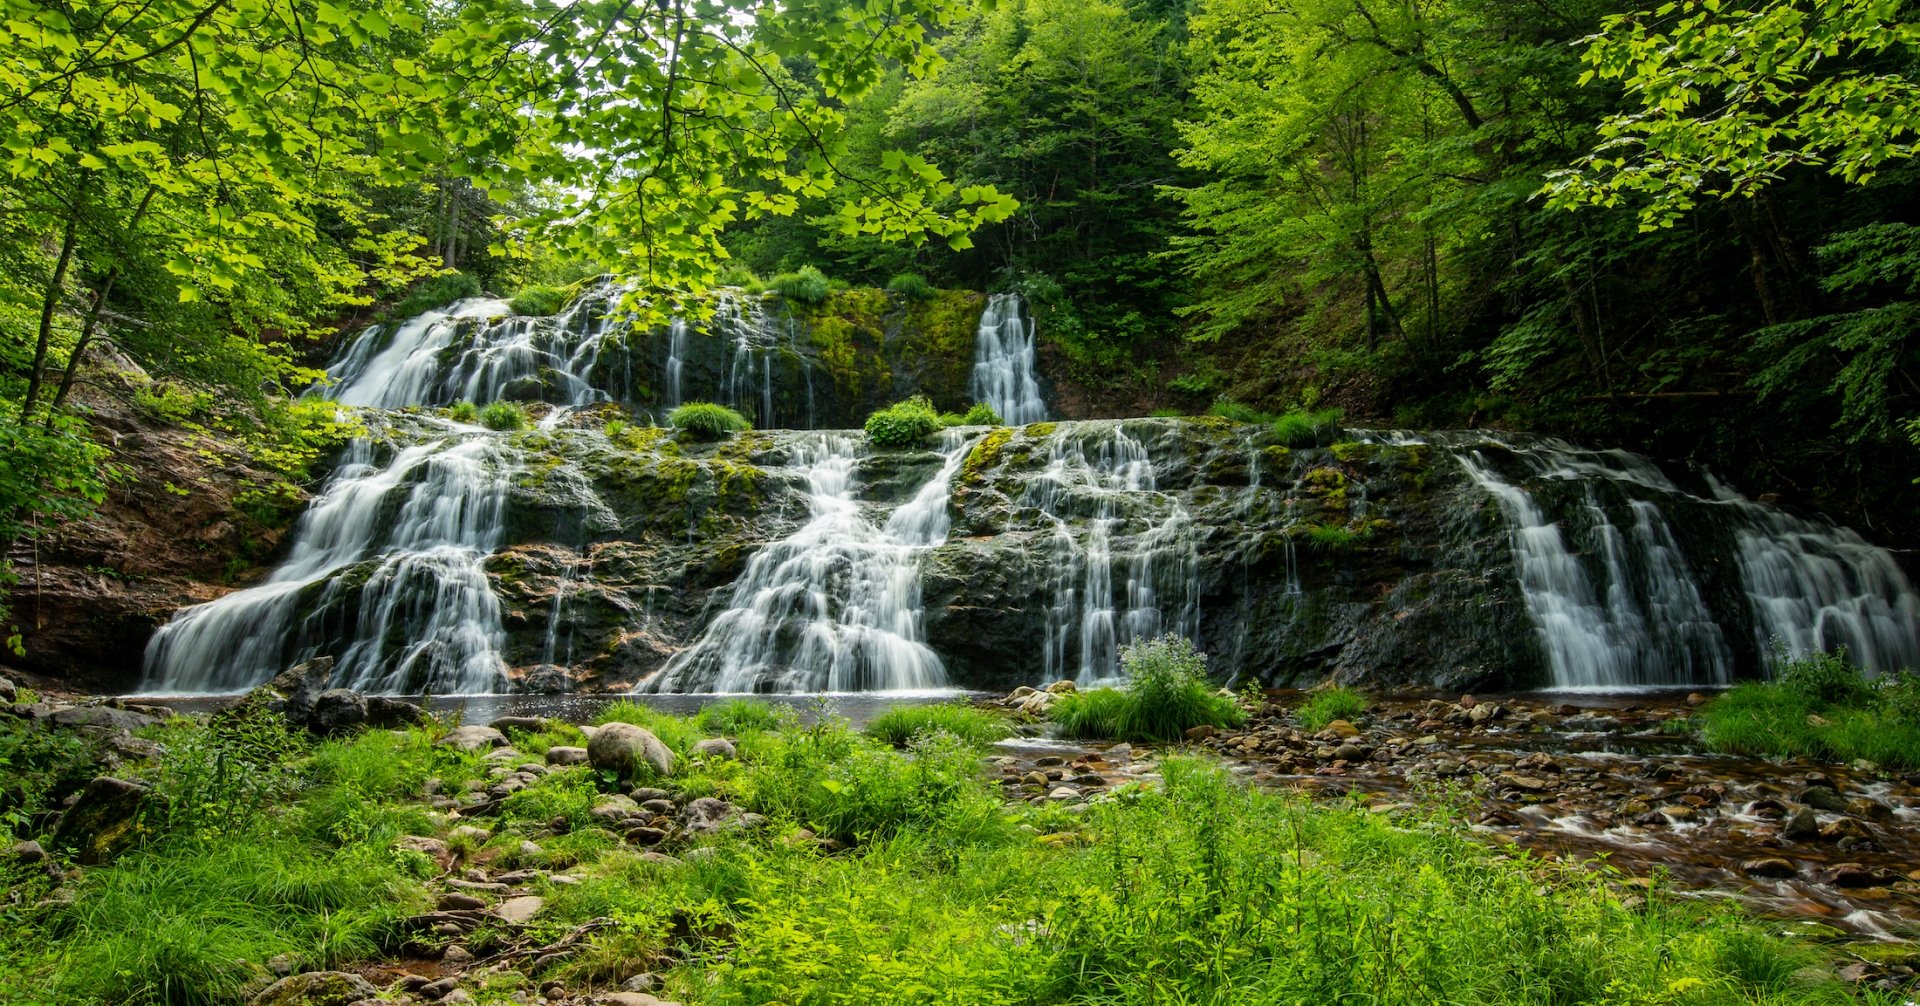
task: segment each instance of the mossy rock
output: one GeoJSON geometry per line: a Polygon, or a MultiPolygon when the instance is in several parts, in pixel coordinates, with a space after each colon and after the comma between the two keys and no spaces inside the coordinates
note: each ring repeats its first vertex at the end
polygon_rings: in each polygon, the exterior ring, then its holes
{"type": "Polygon", "coordinates": [[[379,997],[380,990],[361,976],[346,972],[326,971],[292,975],[279,980],[249,1001],[249,1006],[345,1006],[379,997]]]}
{"type": "Polygon", "coordinates": [[[73,849],[77,862],[90,865],[102,864],[135,847],[156,832],[151,820],[154,810],[150,790],[144,785],[103,775],[90,781],[76,802],[63,813],[53,838],[56,846],[73,849]]]}

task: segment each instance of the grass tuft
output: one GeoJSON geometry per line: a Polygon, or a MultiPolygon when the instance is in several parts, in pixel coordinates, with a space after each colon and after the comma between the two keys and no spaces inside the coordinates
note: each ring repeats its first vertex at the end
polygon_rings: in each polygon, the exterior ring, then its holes
{"type": "Polygon", "coordinates": [[[831,281],[815,266],[805,266],[794,272],[777,275],[768,284],[769,289],[790,302],[812,305],[824,304],[832,290],[831,281]]]}
{"type": "Polygon", "coordinates": [[[1343,685],[1313,691],[1296,712],[1296,717],[1302,728],[1312,731],[1319,731],[1335,720],[1352,720],[1364,712],[1369,703],[1364,695],[1343,685]]]}
{"type": "Polygon", "coordinates": [[[1337,409],[1310,411],[1295,409],[1272,421],[1272,428],[1277,439],[1285,446],[1294,447],[1326,446],[1335,440],[1340,431],[1341,412],[1337,409]]]}
{"type": "Polygon", "coordinates": [[[1229,726],[1243,722],[1246,716],[1231,696],[1220,694],[1207,675],[1205,658],[1188,639],[1169,635],[1129,645],[1122,650],[1121,663],[1126,682],[1122,687],[1097,689],[1065,695],[1053,707],[1051,718],[1068,735],[1077,737],[1166,742],[1180,739],[1186,730],[1199,725],[1229,726]]]}
{"type": "Polygon", "coordinates": [[[675,408],[669,416],[669,422],[673,427],[701,440],[717,440],[734,433],[751,429],[751,425],[741,413],[728,407],[706,402],[690,402],[675,408]]]}
{"type": "Polygon", "coordinates": [[[867,735],[895,747],[905,747],[916,738],[932,732],[945,732],[975,747],[985,747],[1012,734],[1012,726],[1003,715],[963,703],[932,704],[900,706],[890,709],[873,719],[866,728],[867,735]]]}
{"type": "Polygon", "coordinates": [[[926,397],[918,395],[874,412],[865,420],[864,429],[873,446],[885,448],[904,448],[916,445],[943,426],[940,416],[926,397]]]}
{"type": "Polygon", "coordinates": [[[487,405],[479,411],[480,422],[488,428],[497,431],[510,431],[524,429],[530,424],[530,418],[525,408],[515,402],[497,401],[487,405]]]}

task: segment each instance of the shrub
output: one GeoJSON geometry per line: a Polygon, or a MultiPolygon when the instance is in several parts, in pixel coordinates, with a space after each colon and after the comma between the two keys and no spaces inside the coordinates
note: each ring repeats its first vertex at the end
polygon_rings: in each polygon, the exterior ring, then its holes
{"type": "Polygon", "coordinates": [[[706,402],[689,402],[673,410],[669,417],[669,423],[674,427],[698,439],[707,440],[716,440],[733,433],[751,429],[751,425],[741,413],[728,407],[706,402]]]}
{"type": "Polygon", "coordinates": [[[1236,422],[1255,424],[1264,424],[1275,421],[1273,415],[1227,398],[1221,398],[1214,403],[1209,410],[1209,415],[1226,418],[1236,422]]]}
{"type": "Polygon", "coordinates": [[[479,421],[488,428],[497,431],[508,431],[526,428],[530,421],[528,414],[522,406],[514,402],[496,401],[479,410],[479,421]]]}
{"type": "Polygon", "coordinates": [[[926,397],[918,395],[870,414],[863,426],[872,445],[884,448],[902,448],[916,445],[941,427],[940,417],[926,397]]]}
{"type": "Polygon", "coordinates": [[[1069,736],[1165,742],[1180,739],[1186,730],[1199,725],[1229,726],[1242,722],[1246,716],[1231,696],[1219,694],[1206,674],[1206,659],[1189,640],[1172,634],[1155,639],[1131,644],[1121,651],[1121,665],[1127,681],[1122,688],[1102,689],[1066,695],[1055,704],[1051,717],[1069,736]]]}
{"type": "Polygon", "coordinates": [[[567,304],[570,298],[567,289],[551,286],[537,285],[523,288],[511,300],[510,307],[516,314],[528,316],[550,316],[559,313],[567,304]]]}
{"type": "Polygon", "coordinates": [[[1351,547],[1364,536],[1360,533],[1350,530],[1346,525],[1335,523],[1319,523],[1306,526],[1307,542],[1315,549],[1321,551],[1338,551],[1351,547]]]}
{"type": "Polygon", "coordinates": [[[1873,699],[1873,690],[1860,670],[1849,662],[1844,647],[1830,652],[1814,652],[1798,659],[1789,659],[1783,650],[1775,649],[1772,664],[1775,679],[1779,686],[1812,702],[1823,705],[1865,705],[1873,699]]]}
{"type": "Polygon", "coordinates": [[[1307,447],[1328,444],[1338,435],[1341,413],[1337,408],[1313,412],[1295,409],[1274,420],[1271,425],[1277,439],[1283,444],[1290,447],[1307,447]]]}
{"type": "Polygon", "coordinates": [[[1341,686],[1314,691],[1295,713],[1301,727],[1311,731],[1319,731],[1335,720],[1351,720],[1360,715],[1367,708],[1368,702],[1365,696],[1354,690],[1341,686]]]}
{"type": "Polygon", "coordinates": [[[764,286],[752,269],[742,264],[733,263],[721,270],[717,280],[717,285],[724,287],[753,288],[764,289],[764,286]]]}
{"type": "Polygon", "coordinates": [[[814,305],[822,304],[827,300],[832,288],[828,280],[820,270],[812,266],[805,266],[795,272],[781,274],[773,278],[769,284],[771,290],[790,302],[814,305]]]}
{"type": "Polygon", "coordinates": [[[937,731],[944,732],[974,746],[986,746],[1012,734],[1012,726],[1003,715],[963,703],[934,704],[897,706],[874,718],[865,729],[869,736],[895,747],[904,747],[917,736],[937,731]]]}
{"type": "Polygon", "coordinates": [[[477,422],[479,415],[479,408],[475,403],[465,400],[460,400],[448,407],[448,415],[453,421],[470,424],[477,422]]]}
{"type": "Polygon", "coordinates": [[[899,274],[891,278],[886,285],[886,289],[891,293],[907,301],[919,302],[932,299],[938,293],[932,284],[919,274],[910,272],[899,274]]]}
{"type": "Polygon", "coordinates": [[[480,281],[469,273],[449,272],[425,278],[417,282],[402,299],[395,303],[387,314],[390,318],[405,319],[442,307],[462,299],[480,296],[482,292],[480,281]]]}
{"type": "Polygon", "coordinates": [[[960,425],[974,425],[997,426],[1004,425],[1003,419],[989,403],[979,402],[973,404],[962,418],[960,425]]]}
{"type": "Polygon", "coordinates": [[[1188,414],[1180,409],[1171,407],[1160,407],[1150,411],[1149,416],[1153,418],[1181,418],[1188,414]]]}

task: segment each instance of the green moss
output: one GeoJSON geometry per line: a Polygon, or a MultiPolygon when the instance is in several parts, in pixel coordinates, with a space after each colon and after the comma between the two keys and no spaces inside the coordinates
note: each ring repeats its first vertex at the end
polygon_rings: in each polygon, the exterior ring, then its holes
{"type": "Polygon", "coordinates": [[[1320,500],[1325,510],[1345,512],[1348,505],[1348,478],[1339,469],[1331,467],[1319,467],[1309,471],[1304,479],[1308,495],[1320,500]]]}
{"type": "Polygon", "coordinates": [[[1024,430],[1025,435],[1030,438],[1043,438],[1051,435],[1056,431],[1058,423],[1052,422],[1036,422],[1027,425],[1024,430]]]}
{"type": "Polygon", "coordinates": [[[1344,463],[1362,463],[1372,460],[1379,452],[1379,445],[1355,441],[1343,441],[1331,445],[1330,451],[1334,458],[1344,463]]]}
{"type": "Polygon", "coordinates": [[[976,485],[983,481],[984,473],[996,464],[1004,447],[1012,437],[1014,432],[1012,428],[1001,427],[994,430],[985,436],[972,450],[962,465],[959,475],[960,480],[965,484],[976,485]]]}

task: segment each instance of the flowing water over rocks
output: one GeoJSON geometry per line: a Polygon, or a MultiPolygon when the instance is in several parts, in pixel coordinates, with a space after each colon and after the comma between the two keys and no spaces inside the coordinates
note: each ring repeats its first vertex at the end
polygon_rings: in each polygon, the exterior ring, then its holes
{"type": "MultiPolygon", "coordinates": [[[[789,691],[1008,687],[1043,680],[1112,678],[1126,644],[1170,631],[1191,637],[1230,678],[1279,685],[1320,680],[1458,688],[1707,686],[1759,674],[1773,639],[1792,653],[1842,644],[1875,671],[1920,665],[1920,598],[1896,556],[1849,531],[1747,499],[1697,473],[1664,471],[1643,457],[1522,435],[1361,433],[1325,446],[1287,447],[1270,428],[1212,417],[1048,422],[949,431],[912,450],[873,450],[859,431],[759,430],[708,444],[643,424],[669,403],[711,397],[792,427],[836,420],[852,407],[842,353],[889,368],[900,341],[865,347],[845,319],[730,290],[718,294],[713,317],[641,332],[623,320],[621,288],[601,284],[551,318],[516,317],[502,301],[475,298],[353,339],[330,371],[340,400],[362,406],[370,431],[344,454],[265,581],[180,613],[151,640],[143,691],[198,693],[239,691],[304,658],[334,656],[340,684],[376,692],[789,691]],[[526,402],[533,428],[494,432],[427,409],[506,400],[526,402]]],[[[1009,418],[1044,415],[1030,320],[1015,296],[988,300],[975,326],[971,383],[1009,418]]],[[[870,315],[910,311],[875,291],[870,315]]]]}

